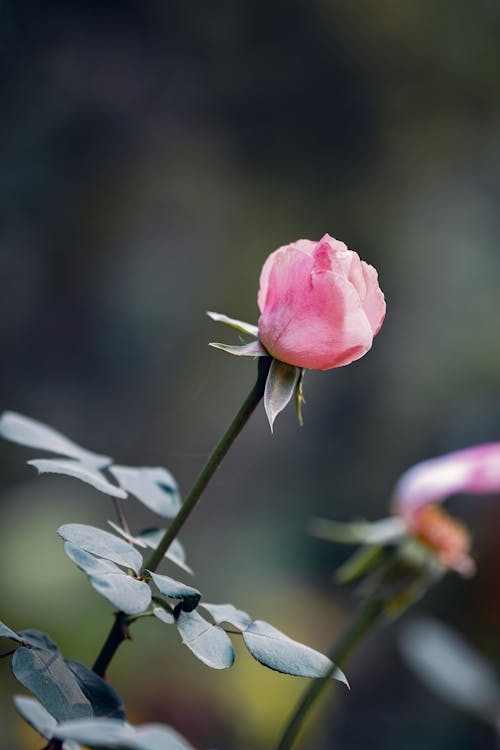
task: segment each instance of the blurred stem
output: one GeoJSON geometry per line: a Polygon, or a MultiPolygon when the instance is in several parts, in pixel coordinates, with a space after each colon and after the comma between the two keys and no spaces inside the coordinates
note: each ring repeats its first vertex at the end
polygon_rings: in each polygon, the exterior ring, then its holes
{"type": "MultiPolygon", "coordinates": [[[[272,360],[270,357],[260,357],[258,363],[258,374],[256,382],[234,418],[209,457],[181,508],[164,535],[160,543],[145,565],[145,569],[155,571],[173,541],[197,504],[204,490],[230,448],[256,408],[263,396],[267,377],[272,360]]],[[[104,676],[109,664],[122,641],[129,637],[128,630],[129,619],[125,613],[118,612],[112,628],[92,669],[100,676],[104,676]]]]}
{"type": "Polygon", "coordinates": [[[125,513],[121,499],[113,497],[113,501],[116,513],[120,524],[125,532],[130,536],[130,529],[125,513]]]}
{"type": "Polygon", "coordinates": [[[277,746],[277,750],[288,750],[292,748],[309,714],[329,682],[335,671],[336,667],[341,666],[362,639],[370,630],[379,619],[383,612],[385,604],[379,598],[369,601],[361,607],[353,621],[333,647],[329,655],[333,665],[323,677],[312,680],[296,707],[277,746]]]}

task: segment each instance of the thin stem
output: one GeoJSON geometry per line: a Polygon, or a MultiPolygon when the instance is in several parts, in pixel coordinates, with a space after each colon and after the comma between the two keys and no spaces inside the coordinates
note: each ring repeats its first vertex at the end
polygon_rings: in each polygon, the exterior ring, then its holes
{"type": "Polygon", "coordinates": [[[166,552],[198,502],[204,490],[231,446],[245,425],[263,396],[268,372],[272,361],[270,357],[261,357],[259,360],[257,380],[241,407],[209,457],[181,508],[164,535],[160,543],[147,562],[145,568],[151,571],[155,571],[166,552]]]}
{"type": "Polygon", "coordinates": [[[384,607],[383,602],[377,599],[369,601],[365,606],[361,608],[354,620],[337,642],[329,655],[334,664],[323,677],[312,680],[296,707],[277,746],[277,750],[289,750],[293,745],[308,715],[331,679],[336,667],[341,665],[350,655],[358,643],[368,632],[381,616],[384,607]]]}
{"type": "Polygon", "coordinates": [[[119,522],[126,534],[131,535],[130,529],[125,513],[121,499],[113,497],[113,502],[115,509],[119,522]]]}
{"type": "MultiPolygon", "coordinates": [[[[258,376],[256,382],[234,418],[209,457],[181,508],[164,535],[160,543],[145,565],[145,569],[155,571],[173,541],[197,504],[204,490],[231,446],[247,422],[263,396],[267,377],[272,360],[270,357],[260,357],[258,363],[258,376]]],[[[128,632],[128,625],[131,621],[124,612],[118,612],[112,628],[96,660],[93,669],[99,676],[104,676],[109,664],[122,641],[129,637],[128,632]]]]}
{"type": "Polygon", "coordinates": [[[93,671],[100,676],[104,677],[109,664],[120,644],[129,637],[128,630],[127,615],[121,611],[115,614],[115,621],[101,650],[93,666],[93,671]]]}

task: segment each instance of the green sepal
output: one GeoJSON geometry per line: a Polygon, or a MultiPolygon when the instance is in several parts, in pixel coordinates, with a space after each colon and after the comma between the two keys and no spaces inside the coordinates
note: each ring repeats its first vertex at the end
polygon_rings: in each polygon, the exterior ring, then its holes
{"type": "Polygon", "coordinates": [[[300,374],[300,368],[284,363],[279,360],[274,358],[271,364],[266,382],[264,397],[264,405],[272,433],[273,425],[277,415],[285,408],[292,398],[294,394],[300,374]]]}
{"type": "Polygon", "coordinates": [[[210,311],[207,311],[207,315],[213,320],[217,322],[221,322],[246,334],[257,337],[258,335],[258,327],[252,324],[236,319],[231,318],[225,315],[210,311]]]}

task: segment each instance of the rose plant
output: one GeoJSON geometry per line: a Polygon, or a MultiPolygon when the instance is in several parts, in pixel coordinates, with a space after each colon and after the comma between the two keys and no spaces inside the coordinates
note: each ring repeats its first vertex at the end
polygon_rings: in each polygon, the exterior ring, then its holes
{"type": "Polygon", "coordinates": [[[110,522],[111,530],[80,523],[65,523],[57,530],[67,556],[87,576],[92,587],[115,608],[114,623],[91,668],[64,657],[49,636],[36,630],[17,630],[0,621],[0,638],[11,642],[11,648],[1,656],[10,658],[14,676],[34,697],[18,696],[14,701],[21,716],[47,741],[46,750],[76,750],[81,747],[143,750],[187,750],[191,745],[172,728],[153,725],[134,727],[126,721],[125,709],[117,692],[105,679],[110,662],[138,619],[153,617],[163,625],[175,627],[183,644],[204,664],[217,670],[231,667],[236,656],[229,635],[240,636],[249,653],[263,665],[284,674],[315,678],[326,674],[346,683],[345,676],[327,656],[286,636],[277,628],[228,603],[206,603],[199,588],[157,570],[162,565],[174,565],[183,575],[192,573],[178,535],[211,478],[263,396],[270,425],[294,394],[300,415],[303,369],[329,369],[350,363],[367,352],[385,317],[385,300],[378,286],[376,271],[343,244],[326,235],[318,242],[300,240],[272,252],[262,269],[258,301],[261,312],[258,327],[211,312],[212,317],[255,337],[254,341],[242,347],[214,345],[233,353],[259,357],[257,381],[221,438],[183,502],[174,476],[164,467],[133,467],[117,465],[111,458],[87,450],[50,426],[14,412],[5,412],[0,419],[0,437],[51,454],[48,458],[33,458],[28,462],[41,474],[61,474],[84,482],[113,499],[118,523],[110,522]],[[167,526],[142,531],[130,529],[126,510],[131,495],[168,522],[167,526]]]}

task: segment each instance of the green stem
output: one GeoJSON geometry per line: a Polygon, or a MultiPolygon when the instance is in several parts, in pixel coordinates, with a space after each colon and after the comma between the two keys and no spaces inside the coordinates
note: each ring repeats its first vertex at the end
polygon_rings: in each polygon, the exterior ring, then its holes
{"type": "Polygon", "coordinates": [[[120,611],[115,614],[115,621],[101,650],[92,668],[95,673],[104,678],[110,662],[119,646],[125,639],[129,638],[127,616],[125,613],[120,611]]]}
{"type": "Polygon", "coordinates": [[[260,357],[259,362],[257,380],[241,407],[213,451],[178,513],[167,530],[160,543],[147,562],[145,568],[151,571],[155,571],[170,546],[198,502],[204,490],[223,459],[252,414],[264,394],[265,385],[272,359],[268,357],[260,357]]]}
{"type": "MultiPolygon", "coordinates": [[[[234,418],[209,457],[177,515],[165,533],[160,543],[145,565],[145,569],[155,571],[173,541],[197,504],[204,490],[230,448],[256,408],[263,396],[267,377],[272,360],[270,357],[260,357],[258,364],[258,376],[256,382],[234,418]]],[[[128,636],[128,625],[130,620],[124,612],[118,612],[113,626],[96,660],[93,669],[99,676],[104,676],[110,662],[119,646],[128,636]]]]}
{"type": "Polygon", "coordinates": [[[337,642],[329,655],[334,664],[323,677],[312,680],[296,707],[277,746],[277,750],[288,750],[292,747],[310,712],[329,682],[337,666],[341,666],[350,655],[356,646],[378,620],[383,612],[384,606],[383,602],[377,599],[368,602],[361,608],[354,620],[337,642]]]}

